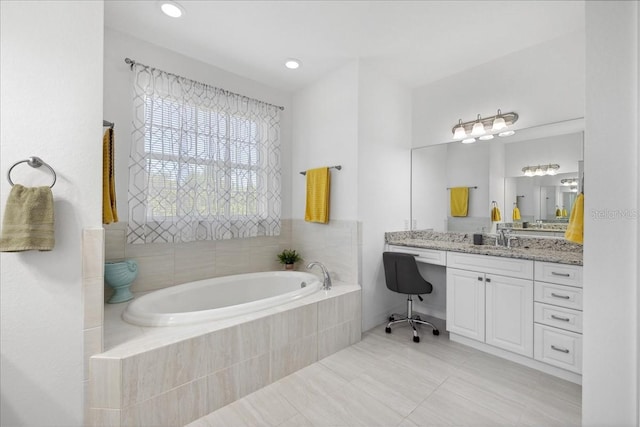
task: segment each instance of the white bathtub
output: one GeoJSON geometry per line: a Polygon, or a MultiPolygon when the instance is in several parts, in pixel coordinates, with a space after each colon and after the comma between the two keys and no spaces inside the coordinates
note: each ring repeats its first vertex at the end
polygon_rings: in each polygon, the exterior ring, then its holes
{"type": "Polygon", "coordinates": [[[202,280],[174,286],[146,294],[132,301],[123,312],[123,319],[130,323],[142,326],[166,326],[192,324],[232,317],[269,308],[295,300],[314,293],[322,287],[320,280],[313,274],[301,272],[281,271],[243,274],[202,280]]]}

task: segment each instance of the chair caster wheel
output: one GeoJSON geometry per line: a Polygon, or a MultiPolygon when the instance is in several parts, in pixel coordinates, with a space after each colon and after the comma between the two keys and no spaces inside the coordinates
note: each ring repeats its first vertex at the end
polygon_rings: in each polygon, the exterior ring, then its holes
{"type": "Polygon", "coordinates": [[[414,336],[413,339],[413,341],[417,343],[420,342],[420,337],[418,336],[414,336]]]}
{"type": "Polygon", "coordinates": [[[438,336],[440,333],[440,331],[436,329],[433,330],[433,335],[438,336]]]}
{"type": "Polygon", "coordinates": [[[386,327],[385,330],[386,333],[391,333],[391,329],[390,327],[386,327]]]}

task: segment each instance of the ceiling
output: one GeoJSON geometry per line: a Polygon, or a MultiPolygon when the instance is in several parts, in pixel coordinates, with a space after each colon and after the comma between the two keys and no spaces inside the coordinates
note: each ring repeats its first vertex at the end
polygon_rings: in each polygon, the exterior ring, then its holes
{"type": "Polygon", "coordinates": [[[421,86],[522,49],[584,29],[584,1],[289,1],[226,1],[178,0],[187,12],[179,19],[169,18],[160,12],[158,2],[151,0],[106,0],[105,5],[105,26],[167,48],[234,73],[286,91],[294,91],[309,84],[354,59],[360,59],[411,88],[421,86]],[[304,65],[298,70],[285,69],[283,63],[289,57],[299,58],[304,65]]]}

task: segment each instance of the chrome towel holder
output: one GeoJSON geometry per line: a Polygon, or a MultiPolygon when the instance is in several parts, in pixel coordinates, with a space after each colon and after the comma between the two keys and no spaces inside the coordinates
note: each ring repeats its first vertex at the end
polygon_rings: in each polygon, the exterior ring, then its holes
{"type": "Polygon", "coordinates": [[[55,184],[57,179],[57,176],[53,168],[42,160],[42,159],[36,156],[32,156],[27,159],[19,161],[13,164],[9,169],[7,173],[7,179],[11,186],[14,186],[14,183],[11,178],[11,173],[14,168],[18,165],[22,163],[26,163],[30,166],[34,168],[38,168],[42,166],[46,167],[50,170],[53,175],[53,183],[48,187],[52,188],[55,184]]]}

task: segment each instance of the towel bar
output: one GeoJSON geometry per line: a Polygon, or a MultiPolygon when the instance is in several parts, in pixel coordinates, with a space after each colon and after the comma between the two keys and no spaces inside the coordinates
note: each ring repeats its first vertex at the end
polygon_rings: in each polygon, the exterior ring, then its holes
{"type": "Polygon", "coordinates": [[[30,166],[34,168],[38,168],[42,166],[46,166],[50,170],[53,175],[53,183],[48,187],[52,188],[55,184],[57,179],[57,176],[53,168],[42,160],[42,159],[36,156],[32,156],[27,159],[19,161],[13,164],[9,169],[7,173],[7,179],[11,186],[15,185],[14,184],[11,178],[11,172],[15,166],[26,162],[30,166]]]}
{"type": "MultiPolygon", "coordinates": [[[[334,166],[330,166],[329,169],[334,169],[341,170],[342,168],[342,166],[341,165],[338,165],[334,166]]],[[[306,175],[307,172],[305,171],[301,171],[303,172],[298,172],[302,175],[306,175]]]]}

